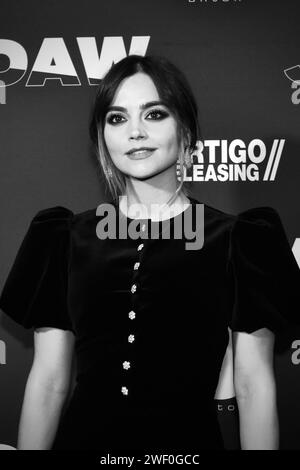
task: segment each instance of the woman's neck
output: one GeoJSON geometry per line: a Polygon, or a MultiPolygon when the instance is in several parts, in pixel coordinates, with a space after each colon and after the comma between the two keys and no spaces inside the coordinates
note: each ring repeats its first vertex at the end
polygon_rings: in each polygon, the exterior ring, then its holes
{"type": "Polygon", "coordinates": [[[165,220],[175,216],[185,210],[190,203],[190,201],[181,189],[169,205],[168,202],[174,194],[166,193],[164,199],[155,197],[150,202],[149,199],[130,197],[130,195],[125,194],[119,198],[119,206],[122,213],[131,218],[142,219],[161,220],[165,220]]]}

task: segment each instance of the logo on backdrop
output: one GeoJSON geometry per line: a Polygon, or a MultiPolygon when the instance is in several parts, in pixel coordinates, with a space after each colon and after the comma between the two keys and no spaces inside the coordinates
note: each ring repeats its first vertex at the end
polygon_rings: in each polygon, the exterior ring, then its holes
{"type": "Polygon", "coordinates": [[[5,84],[1,79],[0,81],[0,104],[6,104],[6,89],[5,84]]]}
{"type": "Polygon", "coordinates": [[[0,365],[5,365],[6,363],[6,343],[2,340],[0,340],[0,365]]]}
{"type": "MultiPolygon", "coordinates": [[[[255,139],[247,143],[240,139],[236,139],[231,142],[227,140],[206,140],[197,142],[197,149],[192,156],[193,160],[193,167],[189,170],[185,171],[184,176],[184,181],[216,181],[220,182],[237,181],[274,181],[276,177],[285,142],[285,139],[274,139],[274,141],[267,144],[262,139],[255,139]]],[[[178,162],[177,169],[177,174],[180,175],[180,166],[178,162]]]]}
{"type": "Polygon", "coordinates": [[[294,340],[291,347],[295,350],[292,354],[291,358],[292,364],[297,365],[299,365],[300,363],[300,340],[294,340]]]}
{"type": "MultiPolygon", "coordinates": [[[[44,38],[36,57],[34,61],[25,85],[27,87],[41,87],[45,86],[47,81],[54,80],[62,86],[81,86],[81,82],[67,46],[63,37],[44,38]]],[[[113,63],[116,63],[127,56],[124,40],[122,36],[113,36],[109,37],[104,37],[99,51],[95,37],[76,37],[79,52],[89,85],[98,85],[101,79],[113,63]]],[[[19,42],[8,39],[0,39],[0,103],[5,104],[5,90],[7,94],[8,87],[16,84],[21,81],[28,70],[28,56],[26,50],[19,42]]],[[[133,36],[130,43],[128,55],[134,54],[145,55],[150,41],[150,36],[133,36]]]]}
{"type": "Polygon", "coordinates": [[[286,69],[284,69],[284,73],[287,78],[291,81],[291,90],[292,88],[291,100],[294,105],[299,105],[300,103],[300,65],[297,65],[286,69]]]}

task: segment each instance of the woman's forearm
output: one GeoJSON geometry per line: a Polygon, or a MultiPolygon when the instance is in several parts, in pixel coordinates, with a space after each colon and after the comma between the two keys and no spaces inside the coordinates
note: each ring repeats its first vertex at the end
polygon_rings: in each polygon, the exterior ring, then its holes
{"type": "Polygon", "coordinates": [[[34,376],[29,374],[26,386],[19,425],[17,450],[47,450],[51,449],[55,437],[59,422],[63,406],[66,400],[68,394],[57,390],[48,384],[43,383],[34,376]]]}
{"type": "Polygon", "coordinates": [[[243,397],[237,397],[237,402],[239,411],[241,450],[278,450],[279,446],[279,430],[278,415],[276,401],[276,393],[275,389],[271,390],[261,389],[257,388],[243,397]]]}

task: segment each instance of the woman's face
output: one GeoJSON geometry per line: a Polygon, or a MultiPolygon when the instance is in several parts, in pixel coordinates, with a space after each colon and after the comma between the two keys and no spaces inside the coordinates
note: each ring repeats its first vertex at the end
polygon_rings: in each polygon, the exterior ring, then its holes
{"type": "Polygon", "coordinates": [[[146,74],[140,72],[123,80],[117,90],[111,106],[123,107],[123,110],[109,110],[105,116],[104,133],[104,138],[113,163],[121,172],[131,177],[142,179],[146,179],[169,170],[175,173],[173,168],[178,158],[180,149],[178,145],[177,130],[177,122],[174,116],[168,108],[162,104],[148,106],[147,102],[160,101],[157,90],[151,78],[146,74]],[[155,150],[151,153],[140,155],[135,154],[131,155],[126,154],[131,148],[149,147],[155,150]],[[147,105],[145,109],[141,108],[142,105],[147,105]]]}

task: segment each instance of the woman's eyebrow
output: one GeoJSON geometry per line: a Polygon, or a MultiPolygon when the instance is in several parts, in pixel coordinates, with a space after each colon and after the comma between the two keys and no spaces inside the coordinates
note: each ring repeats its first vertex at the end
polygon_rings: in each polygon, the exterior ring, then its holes
{"type": "MultiPolygon", "coordinates": [[[[162,101],[151,101],[140,105],[139,108],[143,110],[148,108],[152,106],[158,105],[162,105],[166,106],[166,104],[162,101]]],[[[116,111],[122,111],[126,112],[127,110],[126,108],[119,106],[109,106],[107,109],[107,111],[115,110],[116,111]]]]}

